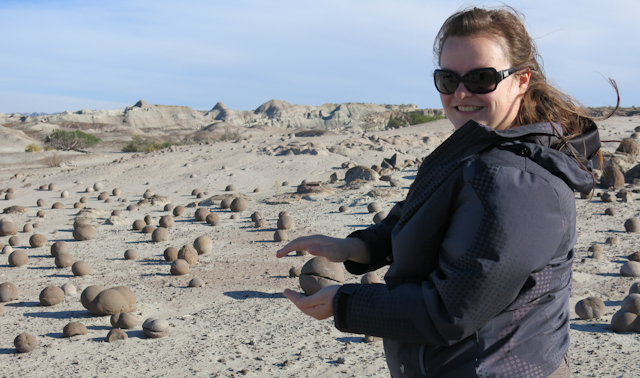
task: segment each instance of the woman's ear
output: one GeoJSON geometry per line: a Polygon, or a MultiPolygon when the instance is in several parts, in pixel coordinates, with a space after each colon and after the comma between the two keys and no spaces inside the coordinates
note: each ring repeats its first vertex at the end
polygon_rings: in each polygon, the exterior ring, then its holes
{"type": "Polygon", "coordinates": [[[518,83],[519,91],[522,95],[523,94],[525,93],[530,81],[531,76],[531,72],[528,68],[523,70],[523,72],[519,73],[518,78],[518,83]]]}

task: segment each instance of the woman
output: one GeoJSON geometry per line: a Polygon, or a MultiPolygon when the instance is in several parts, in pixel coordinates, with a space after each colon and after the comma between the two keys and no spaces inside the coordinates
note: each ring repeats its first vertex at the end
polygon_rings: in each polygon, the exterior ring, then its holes
{"type": "Polygon", "coordinates": [[[298,249],[344,264],[349,272],[359,275],[390,264],[384,284],[330,286],[308,297],[287,289],[284,294],[305,313],[320,320],[332,316],[339,330],[383,337],[387,363],[393,377],[531,377],[570,376],[566,356],[569,345],[569,303],[573,249],[576,239],[574,190],[588,194],[595,184],[588,165],[600,148],[595,124],[573,100],[547,83],[534,45],[519,14],[509,7],[494,9],[470,8],[454,14],[443,25],[433,46],[440,68],[433,75],[446,115],[457,131],[425,159],[405,200],[397,204],[383,222],[340,239],[319,235],[296,239],[277,252],[278,258],[298,249]]]}

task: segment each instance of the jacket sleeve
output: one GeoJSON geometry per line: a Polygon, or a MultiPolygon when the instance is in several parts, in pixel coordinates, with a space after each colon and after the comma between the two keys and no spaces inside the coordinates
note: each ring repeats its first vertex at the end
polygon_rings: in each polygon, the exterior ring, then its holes
{"type": "Polygon", "coordinates": [[[355,237],[364,241],[371,255],[371,259],[369,264],[362,264],[347,260],[344,264],[345,268],[352,274],[360,275],[370,271],[373,271],[390,264],[393,260],[392,251],[392,242],[391,233],[400,218],[404,201],[395,205],[384,220],[363,230],[355,231],[346,237],[355,237]]]}
{"type": "Polygon", "coordinates": [[[455,203],[452,219],[439,253],[438,267],[428,274],[428,280],[412,281],[395,285],[344,285],[334,298],[334,319],[336,327],[342,331],[372,335],[413,343],[436,345],[452,345],[470,336],[513,303],[520,292],[532,286],[526,283],[532,273],[543,269],[554,256],[569,253],[561,250],[572,233],[567,231],[571,224],[564,210],[573,199],[573,192],[568,188],[559,195],[552,183],[541,177],[519,169],[508,167],[487,167],[464,183],[455,203]]]}

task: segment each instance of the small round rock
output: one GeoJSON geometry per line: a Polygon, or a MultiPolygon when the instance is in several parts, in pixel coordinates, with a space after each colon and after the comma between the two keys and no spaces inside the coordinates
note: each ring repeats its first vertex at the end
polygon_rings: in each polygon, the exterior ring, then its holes
{"type": "Polygon", "coordinates": [[[620,274],[621,276],[632,277],[640,277],[640,262],[634,261],[628,261],[623,264],[620,269],[620,274]]]}
{"type": "Polygon", "coordinates": [[[65,294],[66,295],[74,295],[77,293],[77,289],[73,283],[69,282],[67,282],[61,286],[61,288],[65,294]]]}
{"type": "Polygon", "coordinates": [[[137,250],[135,249],[129,249],[125,251],[124,255],[124,259],[127,260],[134,260],[139,258],[139,254],[137,250]]]}
{"type": "Polygon", "coordinates": [[[640,232],[640,220],[636,218],[631,218],[626,220],[624,224],[625,230],[629,233],[633,233],[640,232]]]}
{"type": "Polygon", "coordinates": [[[174,247],[167,247],[164,252],[164,256],[165,260],[171,262],[177,260],[178,256],[178,249],[174,247]]]}
{"type": "Polygon", "coordinates": [[[620,243],[619,239],[615,236],[610,236],[612,237],[608,237],[605,241],[605,244],[612,245],[616,245],[620,243]]]}
{"type": "Polygon", "coordinates": [[[161,242],[169,240],[169,233],[167,229],[163,227],[158,227],[153,231],[152,236],[152,241],[155,242],[161,242]]]}
{"type": "Polygon", "coordinates": [[[349,211],[349,207],[345,205],[341,205],[343,206],[340,206],[338,210],[342,213],[347,212],[349,211]]]}
{"type": "Polygon", "coordinates": [[[64,301],[65,296],[64,292],[60,287],[56,286],[49,286],[42,290],[39,296],[39,301],[42,306],[53,306],[58,304],[64,301]]]}
{"type": "Polygon", "coordinates": [[[279,218],[277,222],[277,228],[281,230],[293,229],[295,226],[294,218],[288,215],[284,215],[280,217],[279,218]]]}
{"type": "Polygon", "coordinates": [[[208,236],[204,235],[202,235],[195,239],[193,246],[196,250],[199,255],[209,254],[212,250],[213,246],[212,241],[208,236]]]}
{"type": "Polygon", "coordinates": [[[182,259],[178,259],[174,261],[173,262],[170,269],[170,273],[173,275],[184,275],[189,273],[190,267],[189,263],[186,260],[182,259]]]}
{"type": "Polygon", "coordinates": [[[164,319],[152,318],[148,318],[143,324],[143,332],[146,337],[151,338],[159,338],[167,336],[169,333],[169,326],[168,322],[164,319]]]}
{"type": "Polygon", "coordinates": [[[196,277],[192,279],[191,279],[188,284],[189,287],[202,287],[206,284],[205,283],[201,278],[197,277],[196,277]]]}
{"type": "Polygon", "coordinates": [[[135,314],[131,312],[125,312],[123,313],[117,313],[112,315],[110,319],[111,324],[114,328],[129,329],[133,328],[137,326],[139,321],[139,317],[135,314]]]}
{"type": "Polygon", "coordinates": [[[28,263],[28,256],[26,252],[22,250],[14,250],[8,257],[8,262],[11,267],[17,267],[22,266],[28,263]]]}
{"type": "Polygon", "coordinates": [[[367,207],[369,213],[377,213],[381,211],[382,211],[382,207],[380,203],[376,202],[371,202],[367,207]]]}
{"type": "Polygon", "coordinates": [[[85,276],[90,274],[91,270],[91,268],[88,262],[84,261],[76,261],[72,266],[72,271],[75,276],[85,276]]]}
{"type": "Polygon", "coordinates": [[[247,210],[248,208],[248,202],[243,198],[236,198],[231,202],[230,206],[230,210],[233,212],[242,212],[247,210]]]}
{"type": "Polygon", "coordinates": [[[274,241],[279,242],[286,241],[289,239],[287,234],[285,230],[279,229],[277,230],[276,230],[273,237],[274,239],[274,241]]]}
{"type": "Polygon", "coordinates": [[[64,241],[59,241],[52,244],[50,252],[53,257],[56,257],[58,254],[63,253],[69,253],[69,249],[68,244],[64,241]]]}
{"type": "Polygon", "coordinates": [[[388,212],[386,211],[380,211],[374,215],[373,221],[375,224],[379,223],[383,220],[388,216],[388,212]]]}
{"type": "Polygon", "coordinates": [[[29,238],[29,243],[32,248],[37,248],[45,246],[48,240],[47,239],[44,235],[40,234],[34,234],[29,238]]]}
{"type": "Polygon", "coordinates": [[[605,209],[604,213],[607,215],[613,216],[617,214],[617,210],[614,208],[610,208],[612,207],[605,209]]]}
{"type": "Polygon", "coordinates": [[[118,328],[113,328],[115,329],[110,330],[105,339],[106,342],[112,342],[117,341],[124,340],[128,339],[128,335],[123,330],[118,328]]]}
{"type": "Polygon", "coordinates": [[[70,267],[74,264],[74,260],[72,256],[70,254],[66,253],[59,253],[55,258],[55,262],[56,267],[61,268],[65,268],[70,267]]]}
{"type": "Polygon", "coordinates": [[[10,282],[5,282],[1,284],[0,285],[0,303],[4,302],[8,302],[16,300],[19,298],[18,291],[17,287],[12,283],[10,282]]]}
{"type": "Polygon", "coordinates": [[[173,215],[176,216],[180,216],[184,215],[185,211],[185,207],[181,205],[177,206],[173,209],[173,215]]]}
{"type": "Polygon", "coordinates": [[[63,336],[64,338],[68,338],[79,335],[86,335],[88,331],[87,330],[86,326],[82,323],[78,322],[69,322],[63,329],[63,336]]]}
{"type": "Polygon", "coordinates": [[[14,339],[14,345],[17,350],[21,353],[27,353],[32,351],[36,349],[38,345],[36,338],[32,335],[28,333],[23,333],[19,335],[14,339]]]}
{"type": "Polygon", "coordinates": [[[575,311],[578,316],[582,319],[588,319],[599,318],[603,316],[606,312],[606,308],[605,304],[603,300],[597,297],[589,297],[579,301],[575,306],[575,311]]]}

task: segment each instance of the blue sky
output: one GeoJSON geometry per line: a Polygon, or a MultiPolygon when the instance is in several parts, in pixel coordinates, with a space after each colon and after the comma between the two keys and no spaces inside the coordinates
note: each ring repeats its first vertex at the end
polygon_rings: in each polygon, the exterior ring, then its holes
{"type": "MultiPolygon", "coordinates": [[[[66,110],[123,108],[143,99],[155,104],[184,105],[201,110],[209,110],[220,100],[233,109],[250,110],[273,98],[297,104],[320,105],[324,103],[359,102],[394,104],[414,103],[423,108],[441,106],[431,75],[434,68],[432,46],[435,35],[444,20],[460,7],[470,5],[500,5],[495,1],[464,2],[415,0],[322,0],[314,1],[286,0],[182,1],[144,0],[108,1],[0,0],[0,112],[57,112],[66,110]]],[[[640,2],[635,0],[519,1],[504,2],[524,13],[529,31],[536,38],[548,77],[559,87],[589,106],[615,105],[615,95],[605,78],[610,77],[618,82],[623,106],[640,105],[640,42],[637,17],[640,13],[640,2]]]]}

